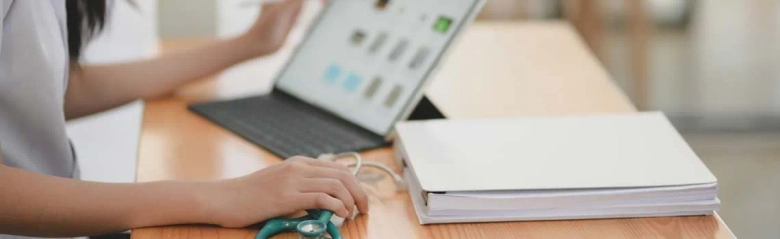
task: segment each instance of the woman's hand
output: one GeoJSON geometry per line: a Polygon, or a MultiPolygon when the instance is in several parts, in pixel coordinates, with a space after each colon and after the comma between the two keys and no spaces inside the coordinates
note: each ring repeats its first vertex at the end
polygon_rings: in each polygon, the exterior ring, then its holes
{"type": "Polygon", "coordinates": [[[278,165],[260,171],[245,177],[220,182],[212,185],[217,187],[209,192],[218,192],[210,194],[209,208],[213,210],[212,216],[215,221],[211,223],[233,228],[243,227],[273,218],[292,214],[307,209],[322,209],[333,211],[337,216],[346,218],[350,216],[356,205],[360,212],[364,213],[368,212],[368,200],[367,195],[349,169],[345,166],[340,164],[301,157],[294,157],[278,165]]]}
{"type": "Polygon", "coordinates": [[[264,4],[260,15],[254,24],[242,37],[248,40],[243,42],[250,44],[247,49],[252,49],[256,56],[262,56],[274,53],[280,49],[286,41],[289,33],[295,24],[302,9],[304,0],[284,0],[282,3],[264,4]]]}

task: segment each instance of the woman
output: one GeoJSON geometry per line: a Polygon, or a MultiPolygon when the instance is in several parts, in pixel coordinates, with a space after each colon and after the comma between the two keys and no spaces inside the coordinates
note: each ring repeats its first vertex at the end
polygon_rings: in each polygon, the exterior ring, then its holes
{"type": "Polygon", "coordinates": [[[356,206],[362,212],[367,212],[367,196],[347,168],[341,165],[297,157],[242,178],[207,182],[162,182],[135,184],[105,184],[78,181],[77,160],[65,132],[66,120],[93,114],[142,98],[160,95],[180,86],[246,60],[270,54],[278,50],[284,42],[302,6],[302,0],[287,0],[281,3],[266,6],[253,27],[241,36],[193,50],[144,61],[112,65],[90,66],[77,63],[85,42],[104,25],[107,6],[113,1],[92,0],[0,0],[0,40],[0,239],[10,235],[40,237],[68,237],[96,235],[143,227],[178,224],[202,223],[233,227],[242,227],[305,209],[321,208],[333,211],[340,217],[347,217],[356,206]]]}

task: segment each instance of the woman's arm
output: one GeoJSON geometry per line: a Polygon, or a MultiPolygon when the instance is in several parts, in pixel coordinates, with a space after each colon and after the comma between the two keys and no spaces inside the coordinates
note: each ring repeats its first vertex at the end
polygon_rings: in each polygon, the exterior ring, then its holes
{"type": "Polygon", "coordinates": [[[192,223],[205,223],[207,216],[206,192],[199,191],[204,189],[204,183],[166,182],[139,184],[110,184],[85,182],[69,179],[57,178],[28,172],[0,165],[0,212],[0,234],[5,234],[44,237],[72,237],[103,234],[122,231],[133,228],[157,225],[192,223]]]}
{"type": "Polygon", "coordinates": [[[347,168],[336,164],[301,158],[290,159],[281,164],[242,178],[210,182],[161,182],[134,184],[116,184],[96,183],[52,177],[3,166],[0,153],[0,226],[0,234],[5,234],[40,237],[70,237],[96,235],[145,227],[197,223],[214,224],[229,227],[244,227],[270,218],[289,214],[304,209],[326,209],[346,218],[356,204],[362,213],[367,211],[367,197],[347,168]]]}
{"type": "Polygon", "coordinates": [[[289,32],[297,19],[302,6],[302,0],[287,0],[281,3],[266,5],[254,26],[245,34],[236,38],[219,42],[196,49],[149,60],[122,64],[95,66],[81,66],[73,63],[66,97],[65,110],[67,119],[77,118],[106,110],[142,98],[158,96],[192,81],[215,73],[233,65],[249,59],[270,54],[278,50],[286,40],[289,32]]]}

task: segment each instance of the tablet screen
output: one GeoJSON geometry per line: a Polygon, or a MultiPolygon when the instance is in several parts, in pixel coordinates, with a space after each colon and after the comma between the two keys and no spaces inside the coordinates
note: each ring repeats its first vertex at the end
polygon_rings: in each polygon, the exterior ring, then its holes
{"type": "Polygon", "coordinates": [[[481,0],[333,0],[321,17],[278,78],[277,87],[289,94],[332,113],[377,134],[386,135],[419,93],[425,80],[454,36],[458,34],[461,26],[469,21],[481,0]]]}

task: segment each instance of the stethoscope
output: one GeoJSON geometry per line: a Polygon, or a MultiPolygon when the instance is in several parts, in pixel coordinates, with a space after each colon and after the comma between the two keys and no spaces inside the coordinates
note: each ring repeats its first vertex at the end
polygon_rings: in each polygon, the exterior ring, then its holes
{"type": "MultiPolygon", "coordinates": [[[[263,227],[256,236],[256,239],[267,239],[274,235],[282,232],[297,231],[303,239],[341,239],[342,236],[338,228],[331,220],[333,212],[322,210],[307,210],[307,215],[299,218],[277,218],[267,221],[263,227]],[[330,236],[326,238],[326,233],[330,236]]],[[[353,173],[356,177],[363,167],[370,167],[379,169],[392,176],[398,190],[405,190],[405,185],[403,179],[391,169],[384,165],[373,162],[363,162],[361,155],[354,152],[335,154],[328,154],[319,156],[317,160],[332,161],[336,161],[342,159],[351,158],[356,161],[347,165],[347,167],[354,168],[353,173]]]]}

